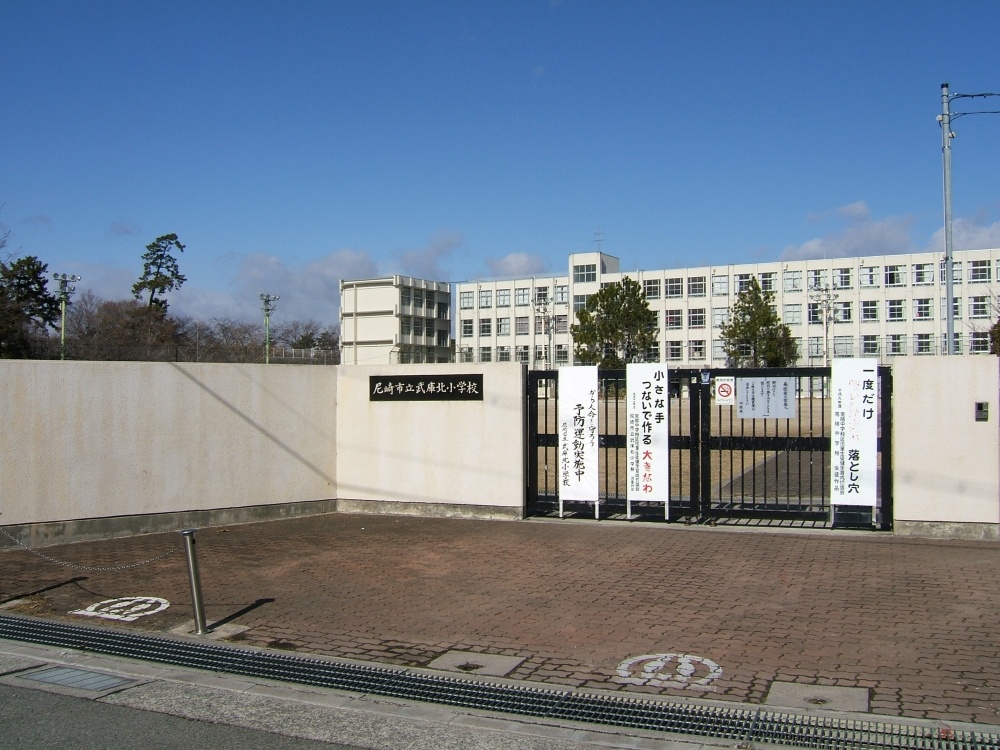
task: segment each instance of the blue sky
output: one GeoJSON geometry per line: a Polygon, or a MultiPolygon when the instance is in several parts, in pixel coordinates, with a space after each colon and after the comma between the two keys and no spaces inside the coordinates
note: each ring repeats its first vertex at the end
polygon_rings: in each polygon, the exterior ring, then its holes
{"type": "MultiPolygon", "coordinates": [[[[10,0],[0,9],[3,118],[0,124],[0,229],[11,230],[7,251],[38,256],[54,271],[81,274],[81,285],[109,299],[126,297],[139,273],[145,244],[174,231],[188,248],[179,260],[188,283],[172,297],[172,311],[199,317],[258,317],[261,291],[281,295],[275,318],[336,320],[338,279],[397,273],[449,280],[565,272],[567,253],[593,249],[600,229],[603,249],[621,258],[623,268],[657,268],[941,249],[942,222],[940,84],[962,93],[1000,92],[1000,2],[853,2],[685,2],[558,0],[203,2],[62,2],[10,0]]],[[[961,118],[953,125],[955,248],[1000,247],[1000,114],[961,118]]],[[[1000,109],[1000,98],[955,102],[954,109],[1000,109]]]]}

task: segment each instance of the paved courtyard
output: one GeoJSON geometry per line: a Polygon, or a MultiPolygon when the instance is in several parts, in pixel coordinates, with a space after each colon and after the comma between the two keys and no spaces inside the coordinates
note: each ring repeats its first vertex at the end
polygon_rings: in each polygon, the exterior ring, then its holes
{"type": "MultiPolygon", "coordinates": [[[[558,685],[757,703],[839,694],[863,699],[872,714],[1000,724],[1000,544],[902,539],[875,533],[768,531],[577,521],[496,522],[332,514],[323,516],[200,530],[197,545],[209,625],[223,625],[231,640],[255,646],[397,664],[493,674],[558,685]]],[[[193,619],[181,535],[172,533],[44,548],[43,554],[84,568],[63,567],[19,548],[0,551],[0,604],[4,610],[76,622],[168,632],[193,619]],[[128,623],[70,613],[105,600],[131,596],[160,597],[171,606],[128,623]],[[171,553],[144,566],[100,571],[157,557],[171,553]]]]}

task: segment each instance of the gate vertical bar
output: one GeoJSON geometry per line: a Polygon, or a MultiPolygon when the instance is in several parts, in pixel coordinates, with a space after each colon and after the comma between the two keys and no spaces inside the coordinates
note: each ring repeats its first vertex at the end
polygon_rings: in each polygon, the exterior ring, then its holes
{"type": "Polygon", "coordinates": [[[881,530],[886,531],[892,531],[894,523],[892,448],[892,375],[891,368],[883,365],[879,368],[880,382],[879,404],[880,412],[880,421],[881,492],[881,530]]]}
{"type": "Polygon", "coordinates": [[[700,455],[701,489],[700,516],[711,510],[712,494],[711,469],[712,452],[710,448],[711,444],[711,392],[710,377],[708,371],[703,371],[698,373],[696,386],[699,393],[700,409],[699,408],[700,455]]]}
{"type": "Polygon", "coordinates": [[[527,392],[526,396],[527,404],[528,474],[526,492],[526,510],[537,507],[538,501],[539,450],[538,425],[538,383],[535,371],[528,371],[526,382],[527,392]]]}
{"type": "MultiPolygon", "coordinates": [[[[689,475],[690,475],[691,510],[697,519],[702,516],[701,496],[701,478],[700,407],[700,392],[697,382],[697,378],[689,376],[687,386],[689,405],[689,428],[691,440],[689,475]]],[[[678,398],[682,395],[683,388],[679,388],[678,398]]]]}

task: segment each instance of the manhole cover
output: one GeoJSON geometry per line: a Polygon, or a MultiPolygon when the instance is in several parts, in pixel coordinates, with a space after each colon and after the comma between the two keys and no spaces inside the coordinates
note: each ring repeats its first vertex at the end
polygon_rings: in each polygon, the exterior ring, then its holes
{"type": "Polygon", "coordinates": [[[118,677],[69,667],[53,667],[26,674],[20,676],[25,679],[82,690],[97,692],[102,692],[110,690],[132,683],[133,680],[118,677]]]}
{"type": "Polygon", "coordinates": [[[519,666],[526,658],[521,657],[452,650],[449,650],[426,665],[432,669],[456,671],[472,674],[495,676],[505,676],[519,666]]]}

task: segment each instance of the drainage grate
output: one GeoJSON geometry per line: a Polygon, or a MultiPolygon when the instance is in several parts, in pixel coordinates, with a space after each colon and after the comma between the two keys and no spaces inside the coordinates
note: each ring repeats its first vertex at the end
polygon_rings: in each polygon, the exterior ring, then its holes
{"type": "Polygon", "coordinates": [[[101,692],[112,690],[125,685],[132,684],[133,680],[118,677],[75,668],[61,667],[51,667],[19,676],[23,679],[30,680],[88,691],[101,692]]]}
{"type": "Polygon", "coordinates": [[[896,724],[886,722],[791,714],[761,709],[733,708],[593,695],[563,690],[482,683],[469,679],[428,675],[363,665],[332,663],[302,656],[249,650],[224,645],[181,641],[118,630],[93,628],[28,618],[0,615],[0,637],[187,667],[377,695],[530,716],[698,736],[827,750],[882,750],[1000,750],[1000,734],[896,724]]]}

